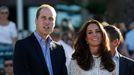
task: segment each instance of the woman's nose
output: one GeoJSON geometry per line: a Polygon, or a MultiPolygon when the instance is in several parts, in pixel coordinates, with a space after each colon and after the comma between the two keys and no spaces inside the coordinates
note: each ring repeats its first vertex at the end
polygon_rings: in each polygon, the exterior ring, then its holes
{"type": "Polygon", "coordinates": [[[98,34],[95,32],[94,31],[93,36],[96,36],[98,34]]]}

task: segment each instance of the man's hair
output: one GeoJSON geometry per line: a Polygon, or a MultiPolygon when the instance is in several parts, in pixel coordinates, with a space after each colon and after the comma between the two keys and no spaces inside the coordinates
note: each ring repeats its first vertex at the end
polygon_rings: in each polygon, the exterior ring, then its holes
{"type": "Polygon", "coordinates": [[[123,40],[123,37],[121,31],[116,27],[112,25],[107,25],[109,26],[104,26],[104,27],[106,31],[109,35],[110,41],[112,41],[116,39],[119,39],[122,44],[123,40]]]}
{"type": "Polygon", "coordinates": [[[37,19],[40,14],[41,9],[43,8],[47,8],[51,9],[55,16],[56,16],[56,11],[52,6],[47,4],[45,4],[41,5],[37,10],[36,17],[37,19]]]}
{"type": "Polygon", "coordinates": [[[11,56],[8,56],[4,57],[4,59],[3,63],[5,63],[5,61],[12,60],[13,60],[13,57],[11,56]]]}

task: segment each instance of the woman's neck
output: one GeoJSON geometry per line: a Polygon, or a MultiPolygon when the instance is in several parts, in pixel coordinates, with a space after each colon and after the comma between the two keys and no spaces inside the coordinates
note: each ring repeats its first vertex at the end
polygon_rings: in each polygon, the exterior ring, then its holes
{"type": "Polygon", "coordinates": [[[10,22],[7,20],[0,20],[0,24],[2,25],[6,25],[10,22]]]}
{"type": "Polygon", "coordinates": [[[91,54],[96,56],[100,56],[99,55],[98,47],[90,47],[91,54]]]}

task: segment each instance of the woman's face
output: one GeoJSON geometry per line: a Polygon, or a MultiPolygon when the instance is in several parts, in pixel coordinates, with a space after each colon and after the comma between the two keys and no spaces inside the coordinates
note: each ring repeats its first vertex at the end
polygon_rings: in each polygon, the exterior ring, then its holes
{"type": "MultiPolygon", "coordinates": [[[[101,31],[98,26],[94,23],[93,24],[89,24],[86,31],[86,41],[89,46],[89,48],[97,47],[98,48],[102,41],[102,36],[101,31]]],[[[95,53],[98,52],[98,49],[94,50],[90,49],[91,51],[91,53],[95,53]]]]}

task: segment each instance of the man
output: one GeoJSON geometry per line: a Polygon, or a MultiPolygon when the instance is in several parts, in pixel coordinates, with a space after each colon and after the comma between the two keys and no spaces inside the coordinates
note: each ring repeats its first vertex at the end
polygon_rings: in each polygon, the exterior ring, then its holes
{"type": "Polygon", "coordinates": [[[4,59],[4,75],[14,75],[13,70],[13,61],[11,57],[8,57],[4,59]]]}
{"type": "Polygon", "coordinates": [[[53,39],[55,41],[59,44],[63,46],[65,52],[66,60],[66,65],[67,69],[68,69],[70,62],[72,58],[72,55],[74,51],[73,48],[62,40],[61,31],[59,28],[55,28],[54,32],[51,34],[51,36],[53,39]]]}
{"type": "Polygon", "coordinates": [[[55,9],[51,6],[46,4],[43,4],[38,8],[35,21],[36,25],[36,29],[34,33],[30,34],[32,35],[22,40],[18,41],[17,42],[15,46],[14,57],[14,71],[15,75],[67,75],[67,69],[65,65],[66,60],[64,50],[62,46],[57,44],[51,39],[50,34],[53,30],[55,26],[56,13],[55,9]]]}
{"type": "Polygon", "coordinates": [[[134,66],[134,60],[131,59],[124,56],[120,54],[119,53],[117,50],[118,47],[120,43],[123,39],[123,38],[119,29],[114,26],[110,25],[104,27],[105,29],[108,34],[110,40],[110,44],[111,50],[113,57],[113,61],[114,59],[116,66],[116,70],[115,68],[116,72],[116,75],[134,75],[134,70],[133,72],[134,66]]]}

